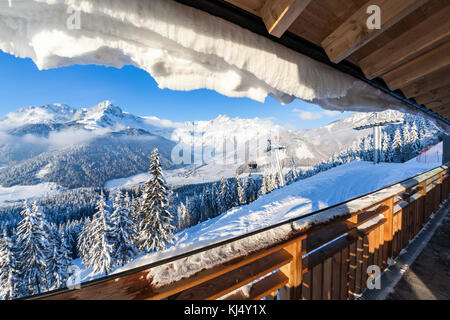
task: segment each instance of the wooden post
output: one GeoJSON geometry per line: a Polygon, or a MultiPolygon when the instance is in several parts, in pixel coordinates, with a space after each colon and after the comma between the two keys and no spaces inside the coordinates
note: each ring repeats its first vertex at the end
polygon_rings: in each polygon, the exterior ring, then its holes
{"type": "Polygon", "coordinates": [[[383,240],[384,244],[382,245],[386,248],[385,255],[386,259],[388,258],[392,258],[393,254],[392,248],[393,234],[393,217],[394,199],[395,198],[391,197],[382,204],[388,207],[384,212],[383,214],[387,221],[384,224],[384,235],[383,240]]]}
{"type": "Polygon", "coordinates": [[[285,266],[281,268],[281,271],[290,279],[287,285],[279,290],[279,294],[280,300],[296,300],[301,298],[302,271],[302,257],[304,253],[302,249],[302,241],[307,236],[303,236],[293,243],[284,248],[287,251],[293,256],[292,262],[285,266]]]}

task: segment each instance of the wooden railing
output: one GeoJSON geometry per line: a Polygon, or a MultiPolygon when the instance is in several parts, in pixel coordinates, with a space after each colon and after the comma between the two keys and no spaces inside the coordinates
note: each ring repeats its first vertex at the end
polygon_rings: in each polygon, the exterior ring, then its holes
{"type": "Polygon", "coordinates": [[[376,265],[382,270],[388,265],[388,259],[396,257],[429,219],[431,214],[439,209],[441,203],[449,197],[448,166],[441,166],[410,179],[308,216],[249,236],[229,241],[225,244],[187,255],[160,265],[155,264],[84,284],[81,289],[57,291],[37,298],[44,299],[251,299],[355,299],[366,287],[368,266],[376,265]],[[195,255],[210,253],[223,248],[228,254],[244,243],[250,248],[247,253],[238,250],[223,262],[196,270],[190,267],[186,277],[170,283],[154,283],[154,276],[160,271],[165,273],[170,280],[171,272],[195,259],[195,255]],[[263,241],[270,232],[272,239],[279,235],[280,240],[267,244],[263,241]]]}

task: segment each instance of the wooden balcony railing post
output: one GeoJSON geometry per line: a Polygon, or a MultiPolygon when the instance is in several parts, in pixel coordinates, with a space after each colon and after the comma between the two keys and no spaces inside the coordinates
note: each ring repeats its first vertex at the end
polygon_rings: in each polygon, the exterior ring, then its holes
{"type": "Polygon", "coordinates": [[[425,180],[419,184],[419,189],[418,193],[424,198],[419,201],[416,200],[417,203],[416,208],[416,227],[414,230],[414,235],[417,234],[423,224],[428,217],[429,217],[433,210],[432,209],[432,204],[433,198],[432,200],[431,194],[427,196],[427,181],[425,180]],[[420,217],[424,217],[421,220],[420,217]]]}
{"type": "Polygon", "coordinates": [[[387,207],[383,214],[386,220],[387,220],[384,225],[384,231],[383,244],[384,242],[383,248],[384,252],[382,262],[384,265],[387,263],[387,259],[393,257],[393,244],[394,228],[393,221],[394,197],[391,197],[382,203],[387,207]]]}
{"type": "Polygon", "coordinates": [[[307,236],[301,236],[296,241],[284,248],[288,252],[293,256],[292,262],[281,268],[281,270],[289,279],[288,284],[284,287],[280,289],[279,294],[280,300],[296,300],[301,298],[302,271],[302,257],[304,253],[302,249],[302,242],[307,236]]]}

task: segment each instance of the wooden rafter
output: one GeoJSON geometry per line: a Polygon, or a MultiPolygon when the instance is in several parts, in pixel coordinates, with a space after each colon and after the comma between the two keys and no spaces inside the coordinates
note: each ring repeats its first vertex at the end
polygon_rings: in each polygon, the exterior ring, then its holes
{"type": "Polygon", "coordinates": [[[427,19],[391,41],[360,61],[359,64],[367,78],[372,79],[383,74],[404,63],[420,55],[430,49],[450,39],[450,12],[450,4],[443,10],[438,12],[427,19]]]}
{"type": "Polygon", "coordinates": [[[268,32],[272,35],[280,38],[296,19],[303,11],[307,7],[311,0],[266,0],[265,4],[261,9],[260,14],[267,28],[268,32]]]}
{"type": "Polygon", "coordinates": [[[354,52],[386,30],[401,20],[429,0],[370,0],[359,9],[333,32],[324,39],[321,43],[331,61],[338,63],[350,56],[354,52]],[[367,20],[369,16],[366,9],[371,5],[376,5],[380,8],[381,16],[381,29],[367,29],[367,20]]]}
{"type": "Polygon", "coordinates": [[[436,100],[432,102],[425,104],[425,106],[429,109],[433,109],[431,110],[435,111],[435,109],[439,108],[449,103],[450,103],[450,94],[449,96],[443,97],[436,100]]]}
{"type": "Polygon", "coordinates": [[[224,0],[227,2],[233,5],[251,13],[258,16],[260,15],[260,11],[262,7],[264,4],[264,0],[224,0]]]}
{"type": "Polygon", "coordinates": [[[424,77],[431,73],[447,67],[450,65],[450,40],[434,49],[433,49],[398,67],[383,75],[382,77],[385,81],[391,90],[396,90],[424,77]]]}
{"type": "Polygon", "coordinates": [[[445,111],[441,113],[439,113],[441,116],[447,119],[449,119],[450,117],[450,105],[447,105],[447,111],[445,111]]]}
{"type": "Polygon", "coordinates": [[[445,68],[438,71],[429,75],[424,78],[414,82],[406,86],[401,89],[403,93],[406,97],[411,98],[421,95],[425,94],[431,91],[445,86],[450,83],[450,66],[449,68],[445,68]]]}
{"type": "MultiPolygon", "coordinates": [[[[438,113],[443,113],[449,110],[450,110],[450,102],[449,101],[448,103],[441,105],[437,107],[431,108],[433,112],[438,113]]],[[[428,105],[427,106],[428,108],[428,105]]]]}
{"type": "Polygon", "coordinates": [[[441,98],[446,97],[450,94],[450,86],[446,86],[441,88],[433,90],[426,94],[414,98],[418,104],[426,104],[437,100],[441,98]]]}

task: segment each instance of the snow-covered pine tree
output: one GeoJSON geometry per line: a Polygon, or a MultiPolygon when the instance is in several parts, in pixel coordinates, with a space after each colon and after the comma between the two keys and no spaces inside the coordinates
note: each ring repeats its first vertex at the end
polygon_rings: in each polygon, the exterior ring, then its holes
{"type": "Polygon", "coordinates": [[[113,212],[111,215],[111,234],[113,238],[112,243],[114,248],[113,253],[113,258],[116,262],[117,265],[123,266],[137,255],[137,250],[135,246],[135,240],[137,236],[136,230],[133,219],[128,195],[127,193],[124,199],[122,192],[119,190],[116,195],[113,205],[113,212]]]}
{"type": "Polygon", "coordinates": [[[411,134],[411,130],[410,123],[406,122],[403,127],[402,132],[403,146],[401,155],[402,161],[406,161],[410,156],[413,151],[413,142],[411,134]]]}
{"type": "Polygon", "coordinates": [[[150,170],[149,171],[151,178],[147,181],[143,197],[142,206],[142,211],[143,219],[140,224],[139,233],[139,244],[142,251],[148,252],[165,249],[169,243],[173,242],[174,237],[173,233],[174,227],[171,223],[173,218],[168,209],[168,187],[165,181],[160,164],[160,156],[156,147],[151,156],[150,170]]]}
{"type": "Polygon", "coordinates": [[[400,131],[401,130],[397,127],[395,131],[394,137],[392,141],[391,147],[393,158],[400,158],[401,160],[401,155],[403,151],[403,144],[402,137],[400,131]]]}
{"type": "Polygon", "coordinates": [[[270,192],[270,175],[267,171],[263,173],[262,184],[260,190],[260,195],[264,195],[270,192]]]}
{"type": "Polygon", "coordinates": [[[415,121],[414,121],[411,127],[410,131],[411,147],[411,151],[415,154],[421,150],[421,146],[419,138],[419,134],[417,126],[415,121]]]}
{"type": "Polygon", "coordinates": [[[180,203],[177,210],[178,216],[178,230],[182,230],[187,228],[190,227],[189,214],[188,210],[183,202],[180,202],[180,203]]]}
{"type": "Polygon", "coordinates": [[[53,246],[51,254],[49,258],[48,269],[48,286],[49,290],[57,289],[61,287],[65,286],[66,282],[68,278],[68,269],[72,262],[70,258],[70,249],[67,243],[65,235],[61,234],[57,238],[54,236],[55,240],[57,239],[57,243],[53,246]]]}
{"type": "Polygon", "coordinates": [[[256,186],[251,174],[250,173],[247,179],[247,184],[246,188],[247,192],[247,202],[249,203],[254,201],[257,197],[257,191],[256,186]]]}
{"type": "Polygon", "coordinates": [[[387,132],[384,132],[382,138],[382,144],[381,148],[380,161],[383,162],[391,162],[391,158],[390,160],[391,155],[389,145],[390,147],[390,138],[387,132]]]}
{"type": "Polygon", "coordinates": [[[236,183],[239,205],[243,205],[247,203],[247,184],[245,180],[243,179],[236,178],[237,183],[236,183]]]}
{"type": "Polygon", "coordinates": [[[25,200],[23,211],[21,213],[23,218],[19,223],[17,229],[17,250],[20,274],[22,285],[21,295],[32,295],[40,293],[47,288],[46,278],[47,273],[48,238],[43,229],[44,223],[41,212],[35,201],[31,209],[25,200]]]}
{"type": "Polygon", "coordinates": [[[135,229],[136,237],[134,241],[137,248],[138,242],[139,227],[141,220],[142,222],[142,215],[141,211],[142,199],[139,197],[135,197],[137,198],[132,197],[131,202],[131,216],[133,220],[133,224],[135,229]]]}
{"type": "Polygon", "coordinates": [[[20,286],[21,280],[18,274],[18,262],[16,259],[14,252],[14,245],[11,238],[7,235],[6,228],[3,233],[3,237],[0,241],[0,295],[3,300],[8,300],[18,298],[20,295],[20,286]]]}
{"type": "Polygon", "coordinates": [[[108,274],[116,264],[113,258],[114,254],[113,237],[111,234],[112,229],[109,209],[106,203],[104,194],[102,192],[96,208],[96,212],[89,227],[89,238],[84,242],[92,245],[87,251],[87,254],[82,257],[82,263],[93,270],[94,274],[108,274]]]}
{"type": "Polygon", "coordinates": [[[270,192],[274,190],[279,188],[280,186],[280,179],[278,173],[274,171],[273,170],[270,176],[269,184],[269,188],[270,192]]]}
{"type": "Polygon", "coordinates": [[[89,258],[90,253],[89,252],[90,249],[93,245],[93,239],[91,230],[92,226],[91,218],[87,217],[84,222],[84,225],[79,235],[77,244],[78,254],[82,259],[83,263],[85,263],[89,258]]]}
{"type": "Polygon", "coordinates": [[[294,158],[292,156],[291,161],[291,167],[285,177],[286,184],[289,184],[298,180],[299,177],[294,158]]]}
{"type": "Polygon", "coordinates": [[[233,196],[228,180],[223,177],[222,176],[220,181],[219,188],[219,196],[220,202],[219,212],[222,213],[235,206],[235,202],[234,201],[233,196]]]}
{"type": "Polygon", "coordinates": [[[369,136],[364,139],[364,160],[369,161],[373,161],[373,137],[371,136],[369,136]]]}

